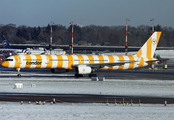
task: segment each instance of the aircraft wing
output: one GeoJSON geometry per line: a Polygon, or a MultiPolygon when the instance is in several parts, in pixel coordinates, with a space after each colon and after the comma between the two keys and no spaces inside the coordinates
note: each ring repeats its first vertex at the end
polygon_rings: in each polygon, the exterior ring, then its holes
{"type": "Polygon", "coordinates": [[[74,68],[79,66],[82,65],[90,66],[91,68],[98,69],[102,68],[106,66],[108,67],[119,66],[124,65],[126,63],[136,62],[134,61],[128,61],[124,62],[119,62],[105,63],[100,63],[86,64],[75,64],[71,66],[74,68]]]}

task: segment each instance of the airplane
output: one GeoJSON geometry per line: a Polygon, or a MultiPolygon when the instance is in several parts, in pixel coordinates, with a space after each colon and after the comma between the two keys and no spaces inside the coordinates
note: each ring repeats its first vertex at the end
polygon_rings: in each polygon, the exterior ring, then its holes
{"type": "Polygon", "coordinates": [[[51,72],[56,73],[66,72],[73,69],[75,70],[75,75],[76,77],[80,77],[88,73],[89,77],[95,76],[98,76],[93,72],[96,70],[124,70],[140,68],[151,65],[155,62],[156,63],[160,60],[156,58],[154,58],[154,54],[160,38],[161,34],[161,32],[154,32],[151,36],[135,55],[124,55],[126,56],[120,55],[69,55],[14,55],[7,58],[2,64],[3,67],[10,68],[14,68],[18,70],[18,72],[17,76],[21,76],[20,71],[20,69],[51,69],[51,72]]]}
{"type": "Polygon", "coordinates": [[[63,55],[67,53],[62,49],[53,49],[51,52],[51,53],[50,52],[50,50],[46,50],[45,48],[39,47],[34,49],[29,48],[22,50],[22,53],[25,54],[51,54],[55,55],[56,54],[63,55]]]}
{"type": "MultiPolygon", "coordinates": [[[[0,56],[8,57],[9,56],[15,54],[21,55],[26,54],[50,54],[50,50],[47,50],[43,48],[42,50],[41,48],[35,49],[28,48],[26,49],[17,49],[10,46],[8,42],[4,37],[2,34],[1,37],[2,45],[3,49],[0,49],[0,56]]],[[[58,54],[62,55],[67,53],[61,49],[55,49],[51,51],[53,55],[54,54],[58,54]]]]}
{"type": "Polygon", "coordinates": [[[13,54],[17,54],[22,52],[22,49],[16,49],[10,46],[8,42],[4,37],[5,36],[1,35],[2,47],[2,49],[0,49],[0,56],[8,57],[9,56],[13,54]]]}

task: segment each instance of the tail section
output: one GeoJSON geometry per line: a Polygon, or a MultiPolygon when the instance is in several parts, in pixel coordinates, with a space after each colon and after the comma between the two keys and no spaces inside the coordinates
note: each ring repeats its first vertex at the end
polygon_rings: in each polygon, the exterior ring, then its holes
{"type": "Polygon", "coordinates": [[[153,58],[156,48],[158,44],[159,39],[161,35],[161,32],[154,32],[151,36],[147,41],[141,48],[137,53],[136,56],[138,57],[142,56],[140,57],[153,58]]]}
{"type": "Polygon", "coordinates": [[[2,47],[5,48],[9,49],[12,48],[9,44],[7,40],[5,39],[3,35],[1,35],[2,47]]]}

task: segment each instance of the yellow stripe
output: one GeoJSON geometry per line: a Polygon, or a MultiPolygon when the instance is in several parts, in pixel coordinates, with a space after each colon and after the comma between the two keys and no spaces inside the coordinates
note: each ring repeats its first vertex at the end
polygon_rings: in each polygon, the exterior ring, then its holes
{"type": "MultiPolygon", "coordinates": [[[[129,65],[128,69],[133,69],[135,63],[134,62],[130,62],[132,63],[129,63],[129,65]]],[[[132,56],[127,56],[129,57],[129,61],[134,61],[134,57],[132,56]]]]}
{"type": "Polygon", "coordinates": [[[26,68],[30,68],[31,64],[28,63],[33,61],[31,61],[31,56],[29,55],[25,55],[26,61],[25,69],[26,68]]]}
{"type": "MultiPolygon", "coordinates": [[[[118,56],[119,58],[119,62],[125,62],[124,57],[122,56],[118,56]]],[[[122,70],[124,67],[124,65],[122,65],[118,67],[118,70],[122,70]]]]}
{"type": "Polygon", "coordinates": [[[57,66],[56,68],[62,68],[63,64],[63,57],[60,55],[56,55],[58,60],[57,63],[58,61],[57,66]]]}
{"type": "MultiPolygon", "coordinates": [[[[148,65],[152,65],[154,63],[152,62],[148,62],[148,65]]],[[[148,58],[148,61],[152,61],[153,59],[152,58],[148,58]]]]}
{"type": "Polygon", "coordinates": [[[14,55],[15,60],[15,64],[14,68],[19,68],[20,66],[20,64],[19,64],[21,60],[19,59],[21,59],[19,55],[14,55]]]}
{"type": "Polygon", "coordinates": [[[147,42],[147,55],[146,56],[147,58],[151,58],[152,45],[152,38],[151,36],[147,42]]]}
{"type": "Polygon", "coordinates": [[[47,61],[48,64],[47,64],[46,68],[51,68],[52,66],[52,56],[50,55],[46,55],[47,61]]]}
{"type": "Polygon", "coordinates": [[[35,68],[40,68],[42,65],[42,57],[39,55],[35,55],[36,57],[36,62],[41,62],[41,64],[37,64],[35,68]]]}
{"type": "Polygon", "coordinates": [[[90,64],[94,63],[94,59],[92,55],[87,55],[87,56],[89,60],[89,64],[90,64]]]}
{"type": "MultiPolygon", "coordinates": [[[[97,55],[99,59],[99,63],[104,63],[104,57],[101,55],[97,55]]],[[[104,69],[102,68],[98,69],[100,70],[104,69]]]]}
{"type": "Polygon", "coordinates": [[[77,56],[79,60],[79,64],[84,64],[84,59],[82,55],[77,55],[77,56]]]}
{"type": "MultiPolygon", "coordinates": [[[[114,61],[114,57],[110,55],[108,55],[109,61],[109,63],[113,63],[114,61]]],[[[108,67],[108,70],[112,70],[114,68],[112,67],[108,67]]]]}
{"type": "Polygon", "coordinates": [[[136,57],[140,57],[142,53],[142,48],[141,48],[136,55],[138,56],[136,57]]]}
{"type": "Polygon", "coordinates": [[[97,55],[99,59],[99,63],[104,63],[104,57],[101,55],[97,55]]]}
{"type": "Polygon", "coordinates": [[[141,58],[138,68],[139,68],[143,67],[144,63],[144,59],[142,58],[141,58]]]}
{"type": "Polygon", "coordinates": [[[66,69],[74,69],[70,66],[74,63],[73,57],[71,55],[67,55],[68,61],[68,68],[66,69]]]}

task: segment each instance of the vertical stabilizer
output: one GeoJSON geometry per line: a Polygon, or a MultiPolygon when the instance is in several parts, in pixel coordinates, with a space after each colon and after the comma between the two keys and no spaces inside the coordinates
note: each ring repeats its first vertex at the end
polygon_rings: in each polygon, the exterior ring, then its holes
{"type": "Polygon", "coordinates": [[[11,49],[12,48],[9,44],[7,40],[5,39],[3,35],[1,35],[2,47],[2,48],[11,49]]]}
{"type": "Polygon", "coordinates": [[[136,56],[138,57],[142,56],[140,57],[153,58],[156,48],[158,44],[159,39],[161,35],[161,32],[154,32],[151,36],[147,41],[141,48],[137,53],[136,56]]]}

